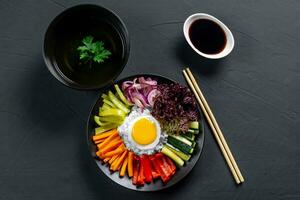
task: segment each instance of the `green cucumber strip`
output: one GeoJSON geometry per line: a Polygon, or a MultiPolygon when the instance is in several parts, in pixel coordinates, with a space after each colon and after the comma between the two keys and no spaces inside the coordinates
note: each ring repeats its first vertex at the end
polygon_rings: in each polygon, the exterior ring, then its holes
{"type": "Polygon", "coordinates": [[[190,146],[192,146],[192,142],[185,138],[181,136],[173,135],[172,135],[168,137],[172,137],[190,146]]]}
{"type": "Polygon", "coordinates": [[[191,146],[184,143],[174,138],[169,136],[167,140],[167,144],[168,143],[175,147],[181,151],[188,154],[192,154],[194,150],[191,146]]]}
{"type": "Polygon", "coordinates": [[[188,132],[180,134],[180,136],[184,137],[189,140],[192,141],[196,140],[195,139],[195,135],[194,134],[190,132],[188,132]]]}
{"type": "Polygon", "coordinates": [[[188,129],[188,132],[194,134],[198,134],[199,132],[199,130],[193,129],[188,129]]]}
{"type": "Polygon", "coordinates": [[[177,155],[182,159],[185,161],[188,161],[190,159],[191,155],[185,153],[179,150],[173,146],[169,144],[166,144],[166,148],[167,148],[173,152],[177,155]]]}
{"type": "Polygon", "coordinates": [[[195,148],[196,144],[196,142],[194,140],[192,143],[192,147],[195,148]]]}
{"type": "Polygon", "coordinates": [[[184,161],[178,156],[173,152],[165,146],[164,146],[161,151],[161,152],[173,160],[178,166],[182,166],[184,165],[184,161]]]}
{"type": "Polygon", "coordinates": [[[197,121],[192,121],[191,123],[190,121],[189,128],[194,129],[199,129],[199,122],[197,121]]]}

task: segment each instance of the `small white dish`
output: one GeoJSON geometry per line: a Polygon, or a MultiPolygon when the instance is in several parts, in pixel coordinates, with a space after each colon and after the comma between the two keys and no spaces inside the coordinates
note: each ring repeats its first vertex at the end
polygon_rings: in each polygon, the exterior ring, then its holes
{"type": "Polygon", "coordinates": [[[202,13],[197,13],[192,15],[191,15],[186,19],[184,23],[183,30],[185,38],[188,43],[192,48],[195,52],[202,56],[206,58],[213,59],[217,59],[222,58],[226,56],[233,50],[235,41],[231,31],[229,29],[226,25],[216,18],[208,14],[202,13]],[[216,54],[207,54],[200,51],[194,46],[190,39],[189,32],[190,27],[193,23],[195,21],[200,19],[205,19],[210,20],[218,24],[223,30],[225,34],[226,39],[226,43],[224,49],[220,52],[216,54]]]}

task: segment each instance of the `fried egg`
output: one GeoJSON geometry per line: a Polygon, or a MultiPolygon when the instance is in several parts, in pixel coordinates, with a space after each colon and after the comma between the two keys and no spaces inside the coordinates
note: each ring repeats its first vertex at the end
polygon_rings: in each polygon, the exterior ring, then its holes
{"type": "Polygon", "coordinates": [[[141,109],[137,107],[133,107],[131,112],[126,118],[123,123],[118,129],[119,133],[123,140],[126,147],[138,155],[147,154],[149,155],[161,150],[167,138],[167,134],[162,132],[159,122],[150,114],[150,110],[146,109],[141,110],[141,109]]]}

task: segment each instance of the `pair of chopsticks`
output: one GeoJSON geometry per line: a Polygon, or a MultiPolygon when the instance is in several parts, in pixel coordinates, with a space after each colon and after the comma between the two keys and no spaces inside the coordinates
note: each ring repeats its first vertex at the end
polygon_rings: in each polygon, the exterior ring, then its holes
{"type": "Polygon", "coordinates": [[[209,124],[223,155],[237,184],[244,182],[244,179],[234,158],[231,152],[216,120],[199,87],[190,69],[186,68],[187,69],[183,70],[183,74],[188,84],[192,90],[209,124]]]}

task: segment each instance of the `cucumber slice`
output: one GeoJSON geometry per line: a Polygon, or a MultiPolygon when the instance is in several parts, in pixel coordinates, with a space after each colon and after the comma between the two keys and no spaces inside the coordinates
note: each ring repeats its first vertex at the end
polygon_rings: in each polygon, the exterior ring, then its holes
{"type": "Polygon", "coordinates": [[[191,123],[190,121],[189,128],[194,129],[199,129],[199,122],[197,121],[192,121],[191,123]]]}
{"type": "Polygon", "coordinates": [[[161,151],[161,152],[172,159],[178,166],[182,166],[184,165],[184,161],[178,156],[173,152],[165,146],[164,146],[161,151]]]}
{"type": "Polygon", "coordinates": [[[196,142],[194,140],[192,143],[192,147],[195,148],[196,144],[196,142]]]}
{"type": "Polygon", "coordinates": [[[173,145],[167,144],[166,147],[167,148],[173,152],[177,155],[182,159],[185,161],[188,161],[190,159],[191,155],[184,153],[181,151],[172,146],[173,145]]]}
{"type": "Polygon", "coordinates": [[[188,129],[188,133],[197,134],[199,133],[199,130],[193,129],[188,129]]]}
{"type": "Polygon", "coordinates": [[[171,137],[169,136],[167,140],[167,143],[171,144],[173,146],[183,152],[188,154],[192,154],[194,150],[194,148],[192,146],[188,145],[185,143],[181,141],[176,139],[177,138],[171,137]]]}
{"type": "Polygon", "coordinates": [[[172,137],[190,146],[192,146],[193,143],[187,139],[181,136],[173,135],[168,137],[172,137]]]}
{"type": "Polygon", "coordinates": [[[187,133],[182,133],[181,136],[186,138],[187,139],[191,141],[194,141],[195,139],[195,135],[194,134],[190,132],[185,132],[187,133]]]}

